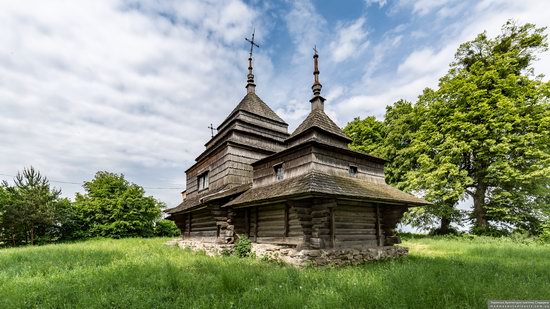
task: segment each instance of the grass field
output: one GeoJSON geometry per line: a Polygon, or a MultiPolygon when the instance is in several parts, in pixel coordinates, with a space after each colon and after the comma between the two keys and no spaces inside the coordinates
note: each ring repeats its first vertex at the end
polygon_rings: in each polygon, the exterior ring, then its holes
{"type": "Polygon", "coordinates": [[[485,308],[487,299],[550,299],[550,245],[523,244],[512,241],[486,238],[466,239],[426,239],[411,239],[404,243],[412,249],[410,256],[400,260],[377,262],[355,267],[298,269],[255,260],[230,257],[213,258],[163,245],[166,239],[93,240],[79,243],[8,249],[0,249],[0,308],[52,307],[167,308],[352,308],[361,307],[384,308],[485,308]]]}

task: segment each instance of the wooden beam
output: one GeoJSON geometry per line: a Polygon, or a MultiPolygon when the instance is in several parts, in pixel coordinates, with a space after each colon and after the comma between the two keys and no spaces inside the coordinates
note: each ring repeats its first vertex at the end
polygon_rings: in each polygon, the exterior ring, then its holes
{"type": "Polygon", "coordinates": [[[334,208],[332,207],[328,209],[330,209],[330,231],[331,245],[334,249],[335,241],[335,219],[334,208]]]}
{"type": "Polygon", "coordinates": [[[380,246],[381,246],[381,232],[380,215],[380,211],[379,206],[380,205],[376,204],[376,233],[377,245],[380,246]]]}
{"type": "Polygon", "coordinates": [[[192,222],[192,214],[190,211],[189,214],[188,218],[189,222],[188,235],[189,237],[191,236],[192,222]]]}
{"type": "Polygon", "coordinates": [[[285,203],[284,214],[284,233],[283,235],[285,238],[288,237],[289,231],[289,205],[285,203]]]}
{"type": "Polygon", "coordinates": [[[250,238],[250,208],[246,208],[245,211],[245,232],[248,238],[249,236],[250,238]]]}
{"type": "Polygon", "coordinates": [[[257,242],[258,228],[258,207],[255,207],[255,218],[254,235],[254,242],[257,242]]]}

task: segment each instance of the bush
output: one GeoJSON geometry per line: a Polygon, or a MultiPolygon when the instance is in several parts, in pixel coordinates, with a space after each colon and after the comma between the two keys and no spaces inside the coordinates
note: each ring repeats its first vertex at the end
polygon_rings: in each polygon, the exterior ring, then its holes
{"type": "Polygon", "coordinates": [[[157,222],[154,228],[154,235],[160,237],[173,237],[180,236],[180,231],[174,222],[170,220],[169,220],[164,219],[157,222]]]}
{"type": "Polygon", "coordinates": [[[239,257],[241,257],[241,258],[250,256],[252,247],[252,243],[249,238],[245,236],[241,236],[235,244],[234,249],[234,254],[239,257]]]}

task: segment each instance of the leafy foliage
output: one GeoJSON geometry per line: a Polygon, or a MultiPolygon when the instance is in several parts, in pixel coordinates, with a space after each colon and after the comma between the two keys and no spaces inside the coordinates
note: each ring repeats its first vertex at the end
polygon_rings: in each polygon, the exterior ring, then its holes
{"type": "Polygon", "coordinates": [[[84,183],[85,194],[76,193],[75,206],[79,213],[81,221],[87,237],[111,237],[115,238],[128,237],[146,237],[153,236],[155,231],[155,222],[159,220],[162,203],[156,200],[151,196],[146,196],[142,187],[128,182],[122,175],[106,172],[98,172],[93,180],[84,183]]]}
{"type": "Polygon", "coordinates": [[[33,244],[66,238],[65,232],[61,227],[64,220],[63,210],[67,205],[68,201],[60,197],[61,190],[51,188],[47,178],[43,176],[36,170],[32,167],[24,169],[16,174],[13,187],[4,181],[0,186],[0,237],[5,245],[12,245],[33,244]]]}
{"type": "Polygon", "coordinates": [[[74,203],[68,199],[61,197],[61,191],[50,187],[48,180],[32,167],[17,174],[14,180],[14,185],[10,186],[7,182],[0,183],[0,246],[14,246],[80,239],[88,237],[112,237],[116,238],[140,236],[166,236],[171,237],[179,235],[179,231],[174,222],[166,220],[160,220],[160,209],[165,205],[151,197],[144,196],[144,190],[140,186],[128,183],[122,175],[104,172],[99,172],[93,180],[85,183],[86,194],[78,194],[74,203]]]}
{"type": "Polygon", "coordinates": [[[250,239],[243,235],[239,237],[239,238],[235,244],[234,249],[233,247],[233,252],[237,257],[241,257],[241,258],[250,256],[252,247],[252,243],[250,239]]]}
{"type": "Polygon", "coordinates": [[[164,219],[155,223],[154,234],[154,236],[161,237],[175,237],[180,235],[180,231],[176,225],[174,221],[164,219]]]}
{"type": "Polygon", "coordinates": [[[466,215],[473,221],[474,232],[495,234],[503,230],[519,229],[534,234],[541,234],[550,215],[550,93],[550,82],[542,82],[542,76],[534,76],[531,65],[538,53],[547,50],[546,30],[529,24],[519,26],[512,22],[508,22],[503,26],[501,35],[491,39],[483,32],[475,40],[461,44],[448,73],[441,78],[437,90],[426,89],[415,104],[400,101],[387,108],[383,125],[374,119],[355,120],[346,126],[346,131],[353,139],[352,147],[380,155],[390,160],[387,169],[387,181],[407,191],[421,194],[434,205],[414,210],[408,216],[409,222],[418,225],[434,225],[436,219],[440,221],[440,230],[448,229],[450,222],[460,223],[464,215],[455,208],[459,201],[469,198],[473,201],[473,210],[466,215]]]}

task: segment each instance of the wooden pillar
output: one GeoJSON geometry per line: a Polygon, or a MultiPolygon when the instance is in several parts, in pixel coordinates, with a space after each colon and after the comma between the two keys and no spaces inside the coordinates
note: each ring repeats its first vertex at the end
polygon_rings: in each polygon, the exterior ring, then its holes
{"type": "Polygon", "coordinates": [[[190,211],[188,214],[188,222],[189,220],[188,227],[188,237],[191,237],[191,231],[192,227],[191,229],[192,223],[192,215],[190,211]]]}
{"type": "Polygon", "coordinates": [[[289,205],[285,203],[284,216],[284,231],[283,236],[284,238],[288,237],[289,233],[289,205]]]}
{"type": "Polygon", "coordinates": [[[334,209],[332,206],[330,209],[329,207],[330,213],[330,231],[331,247],[334,248],[335,246],[335,218],[334,209]]]}
{"type": "Polygon", "coordinates": [[[244,217],[245,223],[245,232],[248,238],[249,236],[250,238],[250,208],[247,208],[244,210],[245,214],[244,212],[245,219],[244,217]]]}
{"type": "Polygon", "coordinates": [[[380,215],[380,211],[379,206],[380,205],[376,204],[376,232],[377,246],[381,246],[381,228],[380,215]]]}
{"type": "Polygon", "coordinates": [[[255,210],[255,217],[254,234],[254,242],[257,242],[258,228],[258,208],[256,205],[255,210]]]}

